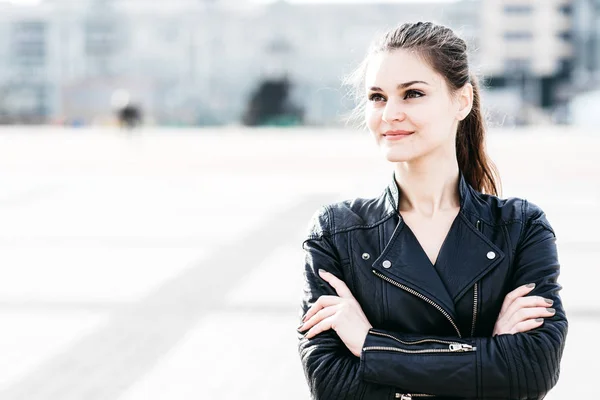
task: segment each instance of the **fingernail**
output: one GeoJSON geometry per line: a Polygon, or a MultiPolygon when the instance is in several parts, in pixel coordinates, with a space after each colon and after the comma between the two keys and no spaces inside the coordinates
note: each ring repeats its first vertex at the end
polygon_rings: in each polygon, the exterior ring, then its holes
{"type": "Polygon", "coordinates": [[[305,323],[307,319],[308,314],[304,316],[302,320],[302,323],[305,323]]]}
{"type": "Polygon", "coordinates": [[[538,322],[543,322],[544,319],[542,318],[536,318],[535,321],[538,322]]]}
{"type": "Polygon", "coordinates": [[[304,323],[301,323],[297,328],[297,330],[300,330],[300,327],[301,329],[304,325],[304,323]]]}
{"type": "Polygon", "coordinates": [[[322,269],[320,269],[318,270],[319,274],[327,273],[326,272],[326,271],[322,269]]]}
{"type": "Polygon", "coordinates": [[[527,288],[531,288],[535,287],[535,283],[530,283],[526,285],[527,288]]]}
{"type": "Polygon", "coordinates": [[[547,308],[546,310],[551,313],[553,314],[557,311],[553,308],[547,308]]]}
{"type": "Polygon", "coordinates": [[[544,299],[546,303],[549,303],[547,304],[551,305],[553,304],[553,300],[549,299],[544,299]]]}

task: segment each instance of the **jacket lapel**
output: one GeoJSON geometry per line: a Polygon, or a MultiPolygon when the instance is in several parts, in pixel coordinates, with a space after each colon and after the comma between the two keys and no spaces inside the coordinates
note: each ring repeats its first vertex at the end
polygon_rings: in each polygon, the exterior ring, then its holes
{"type": "Polygon", "coordinates": [[[454,303],[480,279],[503,260],[505,255],[497,246],[475,228],[462,212],[457,217],[454,226],[444,244],[436,263],[437,272],[444,283],[454,303]]]}
{"type": "Polygon", "coordinates": [[[376,271],[426,297],[444,309],[452,318],[457,319],[453,301],[442,280],[421,248],[416,238],[410,231],[407,225],[401,219],[392,237],[379,257],[375,260],[373,267],[376,271]]]}
{"type": "MultiPolygon", "coordinates": [[[[462,173],[459,175],[460,210],[441,248],[434,268],[417,240],[400,216],[395,230],[380,256],[373,262],[373,268],[378,272],[391,278],[430,299],[445,310],[452,318],[456,319],[455,302],[466,293],[469,288],[503,260],[505,256],[501,250],[477,229],[468,217],[477,216],[479,211],[473,203],[474,191],[466,181],[462,173]]],[[[400,192],[394,177],[388,188],[389,204],[394,207],[397,216],[400,192]]]]}

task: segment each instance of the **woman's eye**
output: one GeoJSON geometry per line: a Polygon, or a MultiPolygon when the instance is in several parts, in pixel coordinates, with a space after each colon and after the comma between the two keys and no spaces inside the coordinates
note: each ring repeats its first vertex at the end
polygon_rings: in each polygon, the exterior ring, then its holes
{"type": "Polygon", "coordinates": [[[384,101],[385,99],[382,95],[377,93],[372,93],[374,94],[369,95],[369,100],[372,101],[376,101],[374,102],[380,101],[384,101]]]}
{"type": "Polygon", "coordinates": [[[406,92],[405,97],[406,98],[418,98],[423,96],[423,93],[420,92],[415,90],[410,90],[406,92]]]}

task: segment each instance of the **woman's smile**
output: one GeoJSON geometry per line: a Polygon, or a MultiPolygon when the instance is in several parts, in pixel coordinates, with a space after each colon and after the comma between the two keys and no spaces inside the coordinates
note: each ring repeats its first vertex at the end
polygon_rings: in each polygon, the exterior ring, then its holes
{"type": "Polygon", "coordinates": [[[397,130],[393,131],[389,131],[385,132],[382,136],[387,140],[390,141],[394,141],[403,139],[408,137],[412,135],[414,132],[401,130],[397,130]]]}

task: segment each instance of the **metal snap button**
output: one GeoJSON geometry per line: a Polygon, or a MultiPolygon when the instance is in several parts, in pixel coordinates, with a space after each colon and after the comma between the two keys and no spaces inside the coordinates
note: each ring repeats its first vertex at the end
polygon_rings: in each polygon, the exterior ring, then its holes
{"type": "Polygon", "coordinates": [[[385,268],[390,268],[392,264],[391,263],[389,260],[385,260],[384,262],[383,260],[382,266],[385,268]]]}
{"type": "Polygon", "coordinates": [[[368,260],[370,258],[370,254],[368,253],[364,253],[363,252],[362,257],[364,260],[368,260]]]}
{"type": "Polygon", "coordinates": [[[491,251],[487,253],[487,258],[491,260],[495,258],[496,256],[495,252],[491,251]]]}

